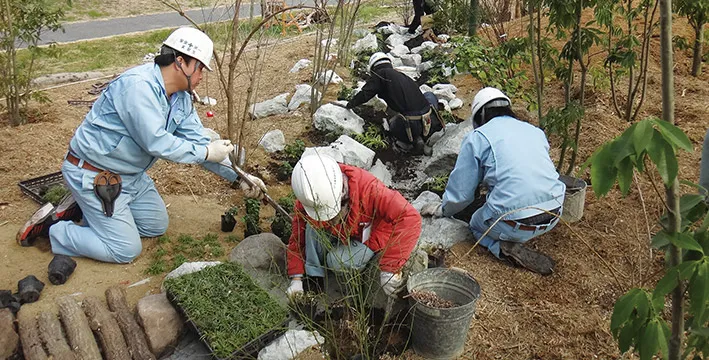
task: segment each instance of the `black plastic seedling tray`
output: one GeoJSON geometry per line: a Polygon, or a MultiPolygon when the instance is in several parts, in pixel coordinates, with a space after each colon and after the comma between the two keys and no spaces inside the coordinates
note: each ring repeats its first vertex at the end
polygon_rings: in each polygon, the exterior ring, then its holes
{"type": "Polygon", "coordinates": [[[212,358],[219,360],[231,360],[256,359],[259,351],[267,345],[286,332],[290,320],[290,314],[284,322],[277,327],[270,330],[253,340],[249,342],[240,349],[237,350],[227,357],[220,357],[216,356],[214,350],[209,342],[197,325],[191,320],[189,316],[180,305],[177,297],[168,290],[166,290],[166,295],[169,301],[177,310],[180,315],[187,320],[188,326],[197,333],[200,340],[212,355],[212,358]]]}
{"type": "Polygon", "coordinates": [[[64,180],[61,171],[57,172],[23,181],[19,182],[18,185],[23,193],[25,194],[41,205],[45,203],[43,197],[48,189],[55,185],[64,185],[64,180]]]}

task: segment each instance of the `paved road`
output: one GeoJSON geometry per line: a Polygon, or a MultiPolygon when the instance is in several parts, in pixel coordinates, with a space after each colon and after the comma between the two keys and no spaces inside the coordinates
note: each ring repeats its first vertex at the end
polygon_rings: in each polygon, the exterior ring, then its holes
{"type": "MultiPolygon", "coordinates": [[[[184,25],[189,25],[188,21],[175,12],[162,13],[110,19],[64,24],[64,32],[60,31],[53,32],[49,31],[45,32],[41,35],[40,45],[45,45],[54,42],[60,43],[92,39],[124,34],[179,26],[184,25]]],[[[202,23],[228,20],[232,18],[234,13],[234,6],[220,7],[215,9],[193,10],[187,11],[186,14],[197,23],[202,23]]],[[[250,4],[242,4],[239,10],[240,18],[249,17],[250,4]]],[[[287,5],[307,4],[312,6],[313,0],[286,0],[287,5]]],[[[254,6],[254,14],[259,16],[261,11],[260,6],[257,2],[254,6]]]]}

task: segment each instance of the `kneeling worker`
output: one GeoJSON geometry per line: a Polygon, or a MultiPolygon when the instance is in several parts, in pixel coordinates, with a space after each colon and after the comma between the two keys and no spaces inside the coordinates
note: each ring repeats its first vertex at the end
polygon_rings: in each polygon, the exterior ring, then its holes
{"type": "Polygon", "coordinates": [[[387,296],[394,296],[404,286],[400,271],[408,259],[417,242],[421,232],[421,217],[409,202],[397,191],[389,189],[371,173],[357,167],[341,164],[323,154],[304,156],[295,166],[292,175],[292,187],[297,199],[295,203],[292,230],[287,252],[288,274],[292,281],[287,291],[290,296],[303,292],[303,276],[322,279],[328,269],[337,272],[362,269],[377,255],[380,273],[380,285],[387,296]]]}
{"type": "Polygon", "coordinates": [[[511,100],[497,88],[484,88],[477,93],[472,104],[472,117],[475,129],[464,138],[455,166],[450,175],[443,197],[442,204],[427,204],[421,211],[422,215],[452,216],[463,210],[474,201],[476,189],[481,182],[487,185],[488,192],[485,204],[473,213],[469,226],[476,239],[498,258],[506,258],[532,271],[545,275],[552,274],[554,263],[551,258],[522,245],[526,242],[554,228],[562,212],[565,189],[549,155],[549,144],[543,131],[532,125],[517,119],[511,108],[511,100]]]}
{"type": "Polygon", "coordinates": [[[370,57],[368,67],[370,77],[361,90],[348,103],[346,107],[350,109],[365,103],[376,95],[388,104],[387,113],[391,118],[383,125],[393,138],[392,144],[396,150],[418,154],[424,153],[430,156],[430,145],[425,142],[430,139],[431,135],[443,129],[443,121],[437,112],[438,100],[434,94],[430,92],[422,94],[416,82],[406,75],[394,69],[390,57],[384,53],[378,52],[370,57]]]}
{"type": "MultiPolygon", "coordinates": [[[[154,237],[164,234],[168,226],[168,216],[165,205],[152,180],[146,173],[159,158],[181,163],[200,164],[233,183],[237,180],[237,174],[228,166],[221,164],[234,149],[229,140],[210,141],[204,134],[204,128],[192,105],[191,91],[200,83],[204,67],[210,71],[213,43],[207,35],[195,28],[184,27],[176,30],[167,38],[153,64],[146,64],[130,69],[111,82],[96,101],[72,138],[62,168],[63,177],[71,193],[56,208],[49,203],[42,207],[17,234],[17,242],[23,246],[30,246],[35,238],[48,235],[53,254],[87,257],[106,262],[128,263],[142,252],[141,237],[154,237]],[[80,217],[84,215],[82,226],[71,221],[80,217]]],[[[254,176],[249,178],[258,185],[253,188],[241,179],[240,185],[247,197],[262,197],[260,188],[265,188],[262,181],[254,176]]]]}

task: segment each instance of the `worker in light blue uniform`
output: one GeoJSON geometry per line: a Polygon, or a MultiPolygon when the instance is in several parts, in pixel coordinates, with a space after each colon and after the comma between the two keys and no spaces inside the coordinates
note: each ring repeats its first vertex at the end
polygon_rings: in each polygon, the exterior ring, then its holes
{"type": "Polygon", "coordinates": [[[477,240],[498,258],[505,257],[530,270],[546,275],[553,271],[554,263],[550,257],[521,245],[529,240],[549,231],[557,224],[562,211],[565,188],[548,154],[549,145],[545,135],[539,128],[516,119],[511,109],[511,100],[496,88],[484,88],[477,93],[472,104],[472,118],[475,129],[464,138],[455,166],[449,177],[441,204],[425,206],[420,213],[435,216],[454,216],[473,202],[477,185],[486,184],[489,190],[485,204],[473,213],[468,226],[477,240]]]}
{"type": "MultiPolygon", "coordinates": [[[[146,64],[130,69],[111,82],[97,100],[71,140],[68,152],[62,166],[63,176],[72,194],[55,208],[45,205],[18,233],[18,243],[31,246],[31,240],[39,236],[49,236],[53,253],[62,255],[87,257],[106,262],[128,263],[142,252],[141,237],[153,237],[165,234],[169,222],[165,205],[146,171],[159,159],[189,164],[200,164],[234,184],[238,176],[230,166],[228,155],[234,148],[229,140],[209,140],[192,104],[191,93],[201,80],[203,68],[209,69],[214,44],[207,35],[192,27],[183,27],[175,31],[167,38],[153,64],[146,64]],[[111,205],[101,200],[94,191],[96,179],[104,173],[114,182],[119,180],[119,193],[111,205]],[[83,214],[83,225],[67,220],[66,210],[77,206],[83,214]]],[[[251,187],[242,178],[239,184],[247,197],[261,198],[266,187],[261,180],[249,175],[255,186],[251,187]]]]}

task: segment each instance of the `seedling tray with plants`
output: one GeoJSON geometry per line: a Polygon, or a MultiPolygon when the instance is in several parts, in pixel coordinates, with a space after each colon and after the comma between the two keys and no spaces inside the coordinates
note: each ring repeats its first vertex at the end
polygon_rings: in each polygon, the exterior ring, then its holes
{"type": "Polygon", "coordinates": [[[288,311],[253,281],[240,265],[233,263],[223,263],[197,272],[170,279],[165,282],[168,299],[187,320],[188,324],[198,333],[200,339],[216,359],[254,359],[261,348],[285,332],[288,320],[288,311]]]}
{"type": "Polygon", "coordinates": [[[19,182],[18,185],[23,193],[27,195],[39,204],[43,204],[47,202],[43,197],[52,188],[64,187],[64,180],[61,172],[57,172],[26,180],[19,182]]]}

